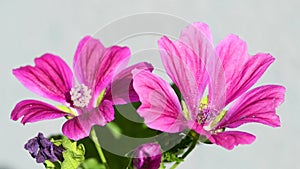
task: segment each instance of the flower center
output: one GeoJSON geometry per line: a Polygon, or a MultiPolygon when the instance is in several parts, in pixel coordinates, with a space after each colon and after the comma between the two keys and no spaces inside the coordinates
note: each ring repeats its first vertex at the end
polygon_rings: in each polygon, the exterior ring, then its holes
{"type": "Polygon", "coordinates": [[[71,99],[73,102],[74,106],[79,107],[84,107],[88,105],[91,98],[91,89],[87,89],[89,88],[83,84],[79,85],[77,85],[71,89],[70,93],[71,97],[71,99]]]}
{"type": "Polygon", "coordinates": [[[197,118],[199,124],[201,124],[211,121],[212,117],[209,109],[205,109],[203,110],[202,110],[198,113],[197,118]]]}
{"type": "Polygon", "coordinates": [[[207,125],[215,118],[215,114],[216,114],[214,109],[210,108],[207,104],[200,103],[199,110],[199,112],[197,116],[198,123],[201,124],[207,125]]]}
{"type": "MultiPolygon", "coordinates": [[[[208,104],[206,104],[200,103],[199,110],[197,117],[198,123],[203,125],[204,129],[208,131],[212,130],[216,129],[215,128],[218,124],[223,118],[226,115],[227,111],[225,110],[219,111],[212,106],[208,106],[208,104]]],[[[224,131],[223,127],[222,129],[218,129],[213,132],[217,132],[224,131]]]]}

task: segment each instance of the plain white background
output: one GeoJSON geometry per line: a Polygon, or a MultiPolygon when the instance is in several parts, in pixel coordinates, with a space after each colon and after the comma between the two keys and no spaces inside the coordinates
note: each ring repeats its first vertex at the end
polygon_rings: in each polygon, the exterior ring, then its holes
{"type": "MultiPolygon", "coordinates": [[[[299,140],[300,136],[298,123],[300,117],[299,106],[300,93],[298,88],[300,84],[298,76],[300,61],[298,52],[300,35],[299,33],[300,27],[299,17],[300,1],[296,0],[275,0],[271,1],[251,0],[240,1],[236,0],[219,1],[199,0],[181,1],[177,0],[119,1],[98,1],[94,0],[82,1],[34,0],[21,1],[11,0],[0,0],[0,43],[1,47],[0,76],[1,81],[0,110],[0,169],[38,169],[44,167],[37,164],[23,148],[24,143],[30,138],[36,135],[39,130],[47,135],[60,132],[64,119],[40,122],[23,126],[18,122],[10,121],[10,113],[15,104],[23,98],[40,98],[26,89],[13,77],[11,70],[22,65],[33,64],[33,59],[46,52],[50,52],[60,55],[71,65],[72,58],[78,42],[84,35],[93,34],[100,28],[119,18],[137,13],[150,12],[162,12],[183,18],[189,22],[201,21],[205,22],[210,26],[216,43],[230,33],[237,34],[248,43],[249,53],[254,54],[258,52],[269,52],[277,59],[256,85],[271,83],[282,84],[287,87],[286,100],[277,111],[281,118],[282,127],[274,129],[256,124],[251,124],[241,128],[254,134],[258,137],[252,145],[238,147],[231,151],[215,146],[199,145],[179,168],[198,169],[202,168],[217,169],[266,169],[299,168],[298,156],[300,151],[299,140]]],[[[181,29],[182,28],[174,28],[174,32],[181,29]]],[[[133,44],[129,47],[141,44],[133,44]]]]}

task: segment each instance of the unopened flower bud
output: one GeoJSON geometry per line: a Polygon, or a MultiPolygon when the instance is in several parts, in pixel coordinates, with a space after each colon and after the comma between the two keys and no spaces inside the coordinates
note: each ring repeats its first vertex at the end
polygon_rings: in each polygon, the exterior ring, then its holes
{"type": "Polygon", "coordinates": [[[133,161],[133,165],[135,169],[157,169],[159,168],[162,156],[162,152],[159,144],[153,143],[149,143],[141,145],[135,150],[135,152],[133,161]]]}
{"type": "Polygon", "coordinates": [[[38,136],[31,139],[25,144],[24,148],[29,151],[29,152],[33,158],[36,158],[36,162],[39,163],[43,163],[47,160],[51,161],[52,162],[59,161],[63,161],[63,157],[62,153],[64,150],[63,148],[55,145],[46,138],[44,137],[42,133],[39,133],[38,136]]]}

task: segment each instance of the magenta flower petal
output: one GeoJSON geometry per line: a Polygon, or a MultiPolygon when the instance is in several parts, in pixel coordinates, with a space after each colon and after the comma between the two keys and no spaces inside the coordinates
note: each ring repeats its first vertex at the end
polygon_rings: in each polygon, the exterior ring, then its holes
{"type": "Polygon", "coordinates": [[[68,93],[73,85],[73,76],[72,72],[66,63],[59,57],[52,54],[45,54],[39,58],[35,58],[35,66],[26,66],[18,68],[13,70],[13,73],[20,82],[26,87],[33,92],[43,97],[51,99],[65,104],[68,97],[68,93]]]}
{"type": "Polygon", "coordinates": [[[114,76],[115,76],[122,70],[127,66],[129,59],[130,55],[130,51],[129,48],[125,47],[113,46],[109,48],[108,48],[105,53],[103,57],[103,59],[100,66],[100,70],[98,75],[100,76],[100,80],[97,87],[96,91],[101,91],[104,87],[108,86],[108,84],[112,82],[114,76]]]}
{"type": "Polygon", "coordinates": [[[101,63],[104,54],[106,50],[106,49],[99,40],[95,39],[94,39],[90,36],[85,36],[79,43],[73,59],[73,68],[76,76],[79,83],[84,84],[93,90],[97,84],[99,80],[99,79],[95,78],[99,75],[99,66],[101,63]]]}
{"type": "Polygon", "coordinates": [[[138,94],[141,102],[141,106],[139,107],[137,111],[140,116],[143,117],[147,126],[154,129],[171,133],[183,131],[186,127],[186,121],[181,111],[181,107],[177,97],[174,91],[169,84],[160,78],[151,73],[146,71],[142,71],[134,75],[134,79],[133,84],[135,90],[138,94]]]}
{"type": "Polygon", "coordinates": [[[20,102],[19,102],[12,111],[11,115],[11,119],[16,121],[17,120],[22,117],[22,118],[21,122],[24,124],[30,122],[35,122],[43,120],[47,120],[59,118],[70,114],[61,111],[55,107],[40,101],[34,100],[24,100],[20,102]]]}
{"type": "MultiPolygon", "coordinates": [[[[93,92],[94,97],[92,98],[97,98],[97,96],[111,81],[119,69],[125,67],[127,64],[129,59],[130,53],[129,49],[127,47],[123,47],[113,46],[109,48],[104,48],[100,41],[89,36],[84,38],[79,44],[78,48],[75,54],[74,61],[74,70],[77,78],[80,83],[84,84],[90,88],[93,92]]],[[[90,102],[93,103],[93,101],[90,102]]]]}
{"type": "Polygon", "coordinates": [[[238,76],[231,80],[231,86],[228,90],[228,93],[231,93],[231,97],[227,98],[228,102],[228,103],[235,98],[236,98],[253,86],[263,74],[264,73],[271,63],[273,63],[274,59],[271,55],[262,53],[259,53],[249,59],[245,64],[242,69],[238,76]]]}
{"type": "Polygon", "coordinates": [[[227,80],[231,80],[240,72],[241,66],[245,64],[248,60],[250,57],[247,52],[247,46],[246,42],[241,39],[236,35],[232,34],[230,34],[220,42],[219,43],[216,48],[216,51],[222,61],[223,65],[225,69],[226,78],[227,80]]]}
{"type": "MultiPolygon", "coordinates": [[[[220,42],[216,48],[216,51],[222,63],[224,69],[226,82],[225,87],[226,93],[225,104],[229,103],[237,97],[240,95],[234,95],[234,92],[239,90],[239,88],[237,87],[241,87],[243,86],[237,86],[233,84],[232,84],[236,79],[239,76],[244,76],[242,73],[242,66],[247,62],[250,57],[247,52],[247,44],[237,36],[232,34],[230,34],[220,42]]],[[[235,82],[239,82],[239,79],[238,81],[235,82]]]]}
{"type": "Polygon", "coordinates": [[[97,51],[105,51],[105,48],[101,42],[93,39],[92,37],[88,35],[81,39],[79,43],[78,44],[76,51],[74,55],[73,62],[73,68],[75,68],[77,63],[78,59],[80,59],[81,55],[85,52],[92,52],[87,50],[87,46],[85,45],[91,45],[95,48],[98,48],[97,51]]]}
{"type": "Polygon", "coordinates": [[[284,97],[285,89],[283,86],[273,85],[268,85],[259,87],[253,89],[245,94],[239,98],[229,110],[221,122],[220,121],[219,127],[235,128],[245,123],[254,122],[260,123],[274,127],[280,126],[280,121],[279,117],[276,113],[276,109],[280,104],[284,102],[284,97]]]}
{"type": "Polygon", "coordinates": [[[89,136],[89,131],[85,130],[79,121],[78,117],[76,117],[74,118],[69,120],[64,123],[62,129],[63,134],[69,138],[70,139],[74,140],[78,140],[85,137],[89,136]]]}
{"type": "Polygon", "coordinates": [[[229,150],[233,149],[234,147],[240,144],[250,144],[257,138],[253,135],[245,132],[235,131],[224,131],[226,132],[222,132],[212,135],[212,139],[211,137],[210,139],[213,143],[221,146],[229,150]]]}
{"type": "Polygon", "coordinates": [[[248,55],[247,51],[247,47],[246,43],[235,35],[230,35],[220,42],[216,49],[222,61],[226,76],[226,105],[232,101],[253,86],[266,70],[269,66],[274,60],[274,59],[271,55],[267,54],[260,53],[252,57],[248,55]]]}
{"type": "Polygon", "coordinates": [[[194,22],[182,30],[180,37],[180,41],[183,42],[193,49],[197,49],[196,51],[198,52],[202,50],[202,46],[198,46],[200,41],[201,42],[203,37],[207,39],[211,44],[213,44],[213,40],[211,32],[208,25],[202,22],[194,22]]]}
{"type": "MultiPolygon", "coordinates": [[[[214,109],[218,110],[222,109],[225,105],[225,75],[223,66],[221,61],[217,54],[213,45],[213,41],[211,33],[209,27],[204,23],[200,22],[196,22],[186,27],[182,32],[180,37],[180,41],[190,48],[200,60],[200,63],[204,66],[200,66],[204,68],[208,74],[209,80],[209,102],[214,105],[214,109]]],[[[204,74],[202,70],[196,77],[204,74]]],[[[206,83],[206,80],[204,80],[203,83],[206,83]]]]}
{"type": "Polygon", "coordinates": [[[150,64],[146,62],[142,62],[137,64],[136,64],[129,67],[123,70],[115,77],[114,77],[113,81],[109,87],[106,92],[105,99],[110,100],[112,101],[114,105],[125,104],[126,104],[130,102],[138,102],[139,98],[133,87],[133,78],[132,71],[136,69],[142,71],[144,71],[143,70],[152,72],[154,67],[150,64]]]}
{"type": "Polygon", "coordinates": [[[212,54],[209,58],[207,62],[207,69],[209,76],[208,95],[208,103],[213,111],[212,114],[217,115],[215,113],[222,110],[226,105],[226,87],[225,89],[226,81],[225,72],[221,61],[216,54],[212,54]]]}
{"type": "MultiPolygon", "coordinates": [[[[194,112],[198,109],[199,101],[202,96],[208,81],[208,77],[204,66],[200,59],[190,48],[179,42],[174,42],[170,41],[167,37],[162,37],[159,41],[159,45],[161,56],[162,62],[165,68],[165,69],[169,76],[179,89],[183,97],[189,108],[190,112],[194,112]]],[[[193,117],[197,115],[192,114],[193,117]]]]}
{"type": "Polygon", "coordinates": [[[109,101],[105,100],[100,104],[99,108],[95,108],[90,112],[86,112],[65,122],[65,123],[62,130],[64,135],[65,135],[69,138],[74,140],[78,140],[84,138],[88,136],[92,127],[92,126],[97,125],[103,126],[114,119],[114,111],[112,103],[109,101]]]}

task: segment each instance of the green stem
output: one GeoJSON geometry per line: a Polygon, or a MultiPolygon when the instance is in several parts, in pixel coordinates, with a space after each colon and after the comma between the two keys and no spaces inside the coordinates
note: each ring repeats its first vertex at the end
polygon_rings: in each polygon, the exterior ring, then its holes
{"type": "Polygon", "coordinates": [[[129,162],[126,168],[127,169],[132,169],[131,165],[132,163],[132,159],[134,158],[130,158],[129,162]]]}
{"type": "Polygon", "coordinates": [[[181,162],[177,162],[171,166],[170,169],[175,169],[180,163],[181,162]]]}
{"type": "MultiPolygon", "coordinates": [[[[199,135],[195,133],[191,134],[193,135],[193,141],[186,152],[182,155],[181,159],[184,160],[193,149],[195,148],[199,138],[199,135]]],[[[177,162],[171,166],[170,169],[174,169],[182,162],[177,162]]]]}
{"type": "Polygon", "coordinates": [[[106,159],[103,152],[99,141],[95,131],[94,126],[91,130],[91,136],[92,140],[94,143],[100,158],[103,164],[105,165],[106,169],[109,169],[109,167],[107,163],[106,159]]]}

